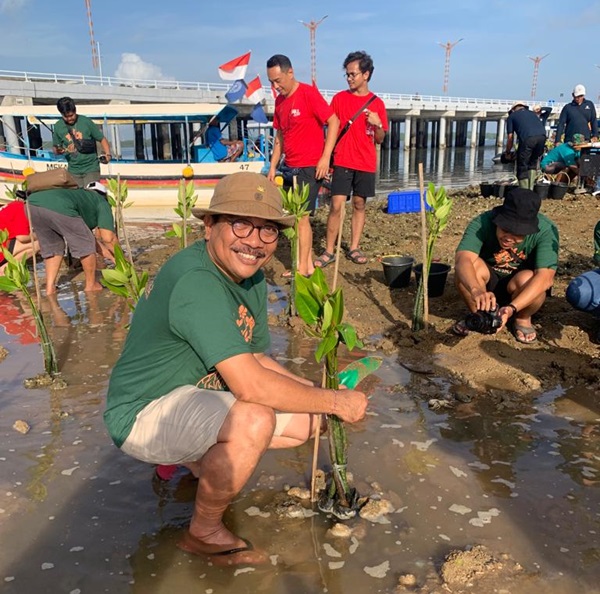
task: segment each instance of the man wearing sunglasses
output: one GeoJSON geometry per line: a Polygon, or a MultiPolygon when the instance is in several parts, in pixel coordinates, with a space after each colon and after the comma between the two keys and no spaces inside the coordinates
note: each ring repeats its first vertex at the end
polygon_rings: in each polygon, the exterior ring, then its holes
{"type": "Polygon", "coordinates": [[[199,480],[190,528],[177,545],[186,552],[209,557],[213,563],[222,565],[261,564],[270,561],[266,552],[255,549],[250,542],[232,533],[223,523],[223,514],[248,480],[267,449],[300,446],[315,432],[318,413],[333,413],[349,423],[364,418],[367,402],[364,393],[351,390],[339,391],[314,387],[312,382],[291,373],[266,354],[271,346],[267,321],[267,287],[262,269],[273,256],[281,229],[292,227],[295,218],[282,211],[280,190],[264,176],[250,172],[239,172],[223,178],[217,185],[209,207],[194,210],[194,215],[204,219],[206,238],[177,253],[161,269],[147,295],[138,302],[123,351],[113,371],[108,392],[105,420],[114,443],[129,455],[149,463],[187,466],[199,480]]]}
{"type": "Polygon", "coordinates": [[[352,196],[352,212],[350,244],[346,257],[354,263],[364,265],[369,260],[360,248],[360,241],[365,222],[365,211],[366,199],[375,195],[375,187],[377,163],[376,144],[381,144],[385,137],[388,126],[385,104],[368,89],[374,69],[372,58],[362,50],[348,54],[343,64],[345,78],[349,88],[338,93],[333,97],[331,105],[340,122],[341,129],[334,153],[334,164],[331,190],[332,200],[327,224],[326,249],[314,263],[318,267],[325,267],[335,261],[335,244],[339,231],[342,210],[345,206],[346,199],[352,196]]]}

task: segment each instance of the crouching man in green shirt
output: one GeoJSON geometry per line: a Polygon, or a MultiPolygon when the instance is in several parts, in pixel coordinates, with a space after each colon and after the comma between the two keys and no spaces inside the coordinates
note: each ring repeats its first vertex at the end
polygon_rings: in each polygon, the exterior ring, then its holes
{"type": "MultiPolygon", "coordinates": [[[[512,332],[518,342],[533,343],[537,336],[531,321],[531,316],[540,309],[553,282],[558,263],[559,235],[555,224],[539,212],[541,199],[534,191],[515,187],[507,193],[503,204],[478,216],[470,222],[456,251],[455,264],[455,278],[457,287],[471,313],[493,311],[499,306],[491,329],[486,323],[481,326],[488,331],[500,331],[510,320],[512,332]]],[[[464,337],[472,329],[478,329],[480,317],[467,316],[465,320],[458,321],[452,328],[455,333],[464,337]]]]}
{"type": "Polygon", "coordinates": [[[284,214],[279,190],[262,175],[241,171],[223,178],[217,185],[208,209],[194,209],[194,214],[204,219],[206,238],[175,254],[159,271],[150,290],[138,302],[122,353],[111,375],[104,418],[113,442],[128,455],[151,464],[184,464],[199,479],[190,529],[177,545],[186,552],[210,557],[213,562],[230,565],[267,563],[268,553],[258,550],[224,526],[223,515],[233,498],[241,491],[267,449],[293,447],[302,444],[314,433],[317,413],[334,413],[348,423],[363,419],[368,401],[362,392],[350,390],[338,391],[314,387],[311,382],[293,374],[264,353],[271,347],[267,319],[267,287],[262,269],[274,254],[281,229],[293,226],[294,217],[284,214]]]}

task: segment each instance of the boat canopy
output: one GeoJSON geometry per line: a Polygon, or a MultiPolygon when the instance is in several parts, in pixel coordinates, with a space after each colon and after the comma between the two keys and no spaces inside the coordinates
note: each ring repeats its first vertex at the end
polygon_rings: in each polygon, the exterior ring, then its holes
{"type": "MultiPolygon", "coordinates": [[[[228,105],[204,103],[200,104],[166,104],[113,104],[95,105],[77,104],[77,113],[89,117],[98,123],[120,124],[133,123],[177,122],[200,123],[205,124],[217,115],[221,124],[227,124],[236,117],[238,111],[233,107],[228,105]]],[[[9,116],[31,118],[38,118],[41,122],[51,125],[57,121],[61,116],[54,105],[16,105],[14,106],[0,106],[0,117],[9,116]]]]}

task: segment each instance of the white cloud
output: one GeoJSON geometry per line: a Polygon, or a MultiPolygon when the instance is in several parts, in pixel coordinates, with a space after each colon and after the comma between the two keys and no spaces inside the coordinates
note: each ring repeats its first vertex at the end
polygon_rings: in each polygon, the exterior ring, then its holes
{"type": "Polygon", "coordinates": [[[0,13],[14,13],[19,11],[26,6],[29,0],[0,0],[0,13]]]}
{"type": "Polygon", "coordinates": [[[173,80],[173,78],[163,75],[162,71],[159,67],[147,62],[143,61],[139,55],[132,53],[123,53],[121,57],[121,61],[115,72],[115,77],[124,79],[147,80],[173,80]]]}

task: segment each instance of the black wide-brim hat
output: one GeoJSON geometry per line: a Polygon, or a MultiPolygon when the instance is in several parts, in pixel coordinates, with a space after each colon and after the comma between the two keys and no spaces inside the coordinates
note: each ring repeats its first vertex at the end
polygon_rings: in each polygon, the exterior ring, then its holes
{"type": "Polygon", "coordinates": [[[538,213],[541,205],[541,198],[536,192],[524,188],[514,187],[506,192],[503,204],[492,209],[492,221],[495,225],[512,234],[523,236],[534,234],[539,231],[538,213]]]}

